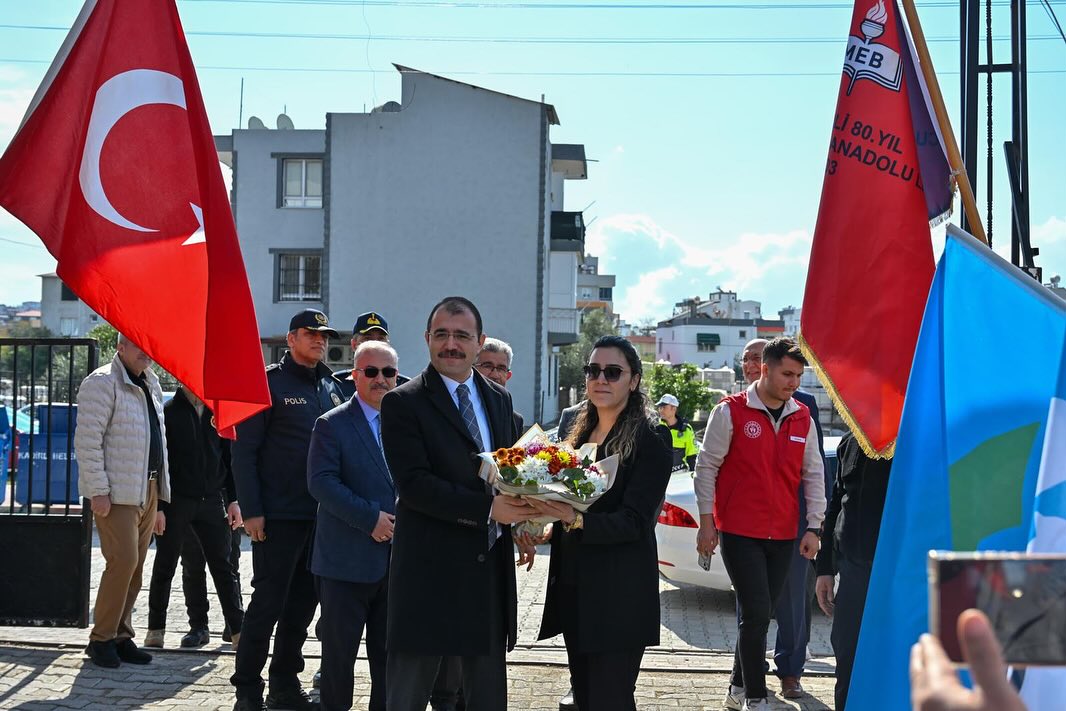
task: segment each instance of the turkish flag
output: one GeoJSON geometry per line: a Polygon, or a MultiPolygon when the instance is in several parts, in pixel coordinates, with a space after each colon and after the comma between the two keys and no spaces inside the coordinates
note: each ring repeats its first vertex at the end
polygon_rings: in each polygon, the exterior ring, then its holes
{"type": "Polygon", "coordinates": [[[868,456],[892,456],[919,329],[934,270],[930,225],[951,213],[952,181],[939,129],[933,119],[922,77],[895,0],[857,0],[851,25],[812,248],[801,319],[801,345],[838,408],[868,456]]]}
{"type": "Polygon", "coordinates": [[[58,262],[57,274],[85,302],[212,407],[221,432],[270,405],[256,319],[231,210],[196,75],[173,0],[88,0],[33,100],[20,129],[0,160],[0,203],[35,232],[58,262]]]}

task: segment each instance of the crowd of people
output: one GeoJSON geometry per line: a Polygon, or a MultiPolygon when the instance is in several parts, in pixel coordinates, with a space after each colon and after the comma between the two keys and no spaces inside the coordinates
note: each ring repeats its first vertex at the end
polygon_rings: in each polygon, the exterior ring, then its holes
{"type": "MultiPolygon", "coordinates": [[[[266,370],[273,405],[239,425],[233,443],[218,436],[210,408],[184,387],[166,404],[146,353],[122,335],[113,361],[94,371],[81,385],[76,445],[82,496],[90,500],[106,566],[101,578],[87,654],[100,667],[150,663],[148,648],[164,647],[170,591],[179,560],[190,627],[179,645],[194,648],[208,643],[206,566],[221,604],[226,640],[235,648],[234,710],[352,708],[356,657],[365,632],[371,684],[370,711],[506,710],[508,654],[517,637],[516,564],[532,567],[538,546],[549,542],[551,554],[539,639],[563,635],[572,686],[559,708],[604,711],[636,709],[635,692],[644,651],[659,643],[660,617],[655,527],[672,471],[693,468],[700,523],[694,554],[706,559],[719,552],[736,593],[738,637],[725,708],[746,711],[768,708],[766,639],[771,616],[779,625],[773,658],[784,698],[800,698],[813,600],[833,619],[832,642],[837,658],[836,707],[844,709],[891,463],[868,458],[850,435],[841,442],[836,480],[826,481],[822,435],[813,399],[797,388],[807,360],[787,337],[747,343],[742,364],[749,387],[716,405],[700,445],[673,395],[666,394],[652,407],[643,387],[643,365],[632,343],[619,336],[598,339],[585,366],[586,400],[562,412],[557,436],[576,448],[589,443],[620,461],[612,487],[585,512],[564,503],[500,495],[480,477],[477,454],[514,444],[526,427],[507,390],[513,354],[507,343],[486,336],[480,312],[467,298],[444,298],[430,310],[424,330],[430,365],[410,378],[402,376],[384,316],[365,312],[352,328],[353,369],[334,373],[323,363],[329,338],[340,338],[323,312],[307,309],[291,318],[286,353],[266,370]],[[156,539],[144,647],[135,645],[132,614],[151,537],[156,539]],[[318,701],[302,686],[303,647],[316,612],[322,651],[318,701]],[[243,607],[239,565],[241,527],[250,538],[253,574],[248,607],[243,607]],[[515,523],[554,518],[539,536],[511,533],[515,523]]],[[[1003,673],[985,618],[970,613],[960,620],[960,639],[975,661],[976,693],[962,687],[934,638],[924,637],[914,647],[911,669],[915,709],[1021,709],[1003,673]]]]}

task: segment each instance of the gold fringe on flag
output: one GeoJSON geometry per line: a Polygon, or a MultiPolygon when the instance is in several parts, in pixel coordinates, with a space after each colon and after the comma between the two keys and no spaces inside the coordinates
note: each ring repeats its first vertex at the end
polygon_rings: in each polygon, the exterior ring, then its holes
{"type": "Polygon", "coordinates": [[[846,404],[812,348],[799,332],[797,339],[800,348],[828,394],[832,403],[841,415],[848,427],[867,456],[876,459],[892,459],[895,451],[896,440],[894,439],[884,448],[880,450],[875,449],[846,404]]]}

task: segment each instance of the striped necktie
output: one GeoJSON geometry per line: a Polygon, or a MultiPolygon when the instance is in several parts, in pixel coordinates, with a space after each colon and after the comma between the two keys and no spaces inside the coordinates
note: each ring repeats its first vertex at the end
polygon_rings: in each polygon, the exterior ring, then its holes
{"type": "MultiPolygon", "coordinates": [[[[479,453],[486,451],[485,441],[482,437],[481,433],[470,397],[468,386],[464,383],[456,387],[456,395],[458,399],[461,417],[468,431],[478,448],[479,453]]],[[[500,534],[499,525],[495,520],[490,519],[488,524],[489,548],[492,548],[500,534]]],[[[485,483],[486,490],[491,493],[491,486],[485,483]]]]}

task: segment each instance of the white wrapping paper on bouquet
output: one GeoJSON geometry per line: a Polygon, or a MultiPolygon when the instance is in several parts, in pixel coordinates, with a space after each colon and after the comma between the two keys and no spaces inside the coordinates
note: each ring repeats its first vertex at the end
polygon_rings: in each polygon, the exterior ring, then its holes
{"type": "MultiPolygon", "coordinates": [[[[511,496],[568,503],[577,511],[584,512],[614,485],[618,467],[618,455],[612,455],[602,460],[595,461],[597,447],[596,443],[587,443],[577,450],[579,461],[590,460],[602,476],[606,478],[606,486],[601,492],[585,497],[576,494],[569,489],[563,480],[534,485],[518,485],[506,482],[502,477],[493,452],[484,452],[478,455],[481,460],[479,476],[501,493],[511,496]]],[[[526,533],[536,538],[542,537],[545,526],[559,519],[549,516],[544,516],[511,527],[517,534],[526,533]]],[[[523,448],[537,441],[550,445],[549,439],[540,426],[535,424],[510,448],[523,448]]]]}

